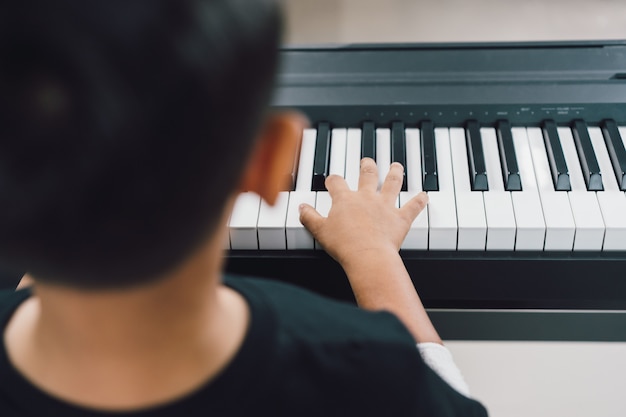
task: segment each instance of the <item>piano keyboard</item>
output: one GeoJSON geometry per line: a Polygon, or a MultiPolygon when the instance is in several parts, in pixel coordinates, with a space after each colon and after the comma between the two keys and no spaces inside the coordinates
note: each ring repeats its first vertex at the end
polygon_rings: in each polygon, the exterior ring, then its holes
{"type": "Polygon", "coordinates": [[[471,119],[462,127],[439,127],[428,121],[409,125],[398,121],[381,127],[367,121],[357,128],[332,127],[324,122],[304,131],[298,161],[294,163],[292,187],[281,192],[275,206],[269,207],[256,194],[244,193],[237,200],[229,222],[230,237],[227,247],[233,250],[315,250],[317,244],[299,221],[298,206],[303,203],[311,204],[323,215],[327,215],[332,202],[324,186],[324,179],[333,173],[344,177],[351,189],[357,190],[360,158],[369,157],[376,159],[382,183],[393,161],[405,165],[405,181],[398,200],[399,206],[421,191],[429,192],[429,206],[414,222],[401,249],[442,251],[625,251],[626,244],[626,128],[606,119],[598,126],[587,125],[583,120],[574,120],[566,126],[548,119],[533,127],[512,126],[505,120],[488,126],[471,119]]]}
{"type": "MultiPolygon", "coordinates": [[[[272,105],[276,110],[296,109],[308,117],[313,128],[304,132],[302,151],[294,170],[292,187],[283,191],[276,207],[269,208],[253,195],[241,195],[231,219],[226,266],[228,273],[258,276],[288,282],[336,299],[355,301],[342,267],[317,246],[299,222],[298,203],[304,200],[326,214],[331,202],[323,188],[323,178],[332,173],[343,175],[352,189],[356,189],[360,157],[374,156],[383,174],[392,161],[404,162],[407,177],[398,204],[422,189],[429,194],[430,204],[417,218],[403,244],[402,259],[426,307],[450,309],[593,309],[626,311],[626,220],[626,151],[626,42],[604,42],[432,45],[357,45],[284,49],[281,53],[283,63],[272,105]]],[[[522,329],[546,328],[543,322],[522,325],[509,317],[500,321],[518,336],[522,329]]],[[[601,330],[610,336],[612,326],[581,326],[577,315],[570,328],[601,330]]],[[[559,335],[567,325],[550,326],[550,335],[559,335]]],[[[466,328],[461,322],[454,329],[466,328]]]]}

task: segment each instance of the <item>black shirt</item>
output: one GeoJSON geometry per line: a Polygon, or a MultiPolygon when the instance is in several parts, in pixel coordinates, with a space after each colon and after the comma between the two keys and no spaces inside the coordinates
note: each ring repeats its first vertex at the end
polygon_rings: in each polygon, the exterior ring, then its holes
{"type": "MultiPolygon", "coordinates": [[[[230,364],[217,376],[194,392],[168,405],[131,413],[105,413],[74,406],[42,392],[20,375],[9,362],[4,344],[0,347],[0,416],[60,416],[67,417],[110,416],[185,416],[343,416],[485,416],[486,412],[482,405],[459,394],[442,380],[422,361],[411,335],[392,314],[367,312],[350,305],[332,301],[291,286],[270,281],[234,277],[225,279],[225,283],[243,295],[249,305],[251,321],[242,346],[230,364]]],[[[0,292],[0,327],[4,328],[18,305],[31,295],[28,290],[0,292]]]]}

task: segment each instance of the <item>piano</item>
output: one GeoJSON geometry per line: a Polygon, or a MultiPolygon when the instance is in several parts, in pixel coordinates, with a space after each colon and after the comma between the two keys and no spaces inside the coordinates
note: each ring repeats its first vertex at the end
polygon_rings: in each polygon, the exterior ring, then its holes
{"type": "Polygon", "coordinates": [[[340,266],[321,250],[298,222],[297,205],[303,201],[313,205],[324,215],[332,204],[322,182],[330,174],[340,174],[355,188],[359,161],[364,155],[375,158],[383,177],[391,162],[400,161],[407,169],[398,205],[421,190],[429,192],[430,204],[414,223],[400,253],[424,303],[444,339],[551,340],[626,340],[626,71],[626,41],[465,44],[353,45],[326,47],[287,48],[282,51],[283,64],[273,104],[276,109],[296,108],[308,116],[312,126],[304,131],[302,144],[292,172],[293,186],[283,191],[276,206],[269,207],[253,194],[240,195],[231,217],[226,270],[235,273],[264,277],[288,282],[336,299],[353,302],[352,292],[340,266]]]}

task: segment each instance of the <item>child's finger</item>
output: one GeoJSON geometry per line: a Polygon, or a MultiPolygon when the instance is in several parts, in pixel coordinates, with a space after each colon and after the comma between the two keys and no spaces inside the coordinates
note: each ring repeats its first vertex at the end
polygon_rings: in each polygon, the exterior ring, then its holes
{"type": "Polygon", "coordinates": [[[303,204],[299,206],[300,216],[300,221],[309,232],[315,237],[316,237],[325,220],[325,218],[318,213],[313,207],[307,204],[303,204]]]}
{"type": "Polygon", "coordinates": [[[388,201],[395,202],[401,190],[403,182],[404,176],[404,167],[399,163],[395,162],[391,164],[391,165],[388,173],[382,186],[381,190],[381,194],[387,202],[388,201]]]}
{"type": "Polygon", "coordinates": [[[361,190],[366,190],[375,192],[378,187],[378,172],[376,164],[374,160],[370,158],[362,158],[360,168],[359,184],[358,189],[361,190]]]}
{"type": "Polygon", "coordinates": [[[412,223],[418,215],[423,211],[426,206],[428,202],[428,196],[425,192],[421,192],[403,205],[400,210],[404,217],[412,223]]]}
{"type": "Polygon", "coordinates": [[[325,183],[326,188],[331,196],[331,198],[338,193],[345,191],[349,191],[349,188],[344,178],[338,175],[331,175],[326,178],[325,183]]]}

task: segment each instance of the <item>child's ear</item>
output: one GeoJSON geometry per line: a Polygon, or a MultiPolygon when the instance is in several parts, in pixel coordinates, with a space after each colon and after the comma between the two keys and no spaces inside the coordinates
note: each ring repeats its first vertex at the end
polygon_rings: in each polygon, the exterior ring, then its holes
{"type": "Polygon", "coordinates": [[[286,189],[289,177],[292,171],[297,150],[299,148],[303,130],[308,126],[308,122],[304,116],[295,112],[283,112],[270,114],[263,126],[252,155],[245,170],[240,187],[240,191],[251,191],[260,195],[269,205],[274,203],[280,191],[286,189]]]}

